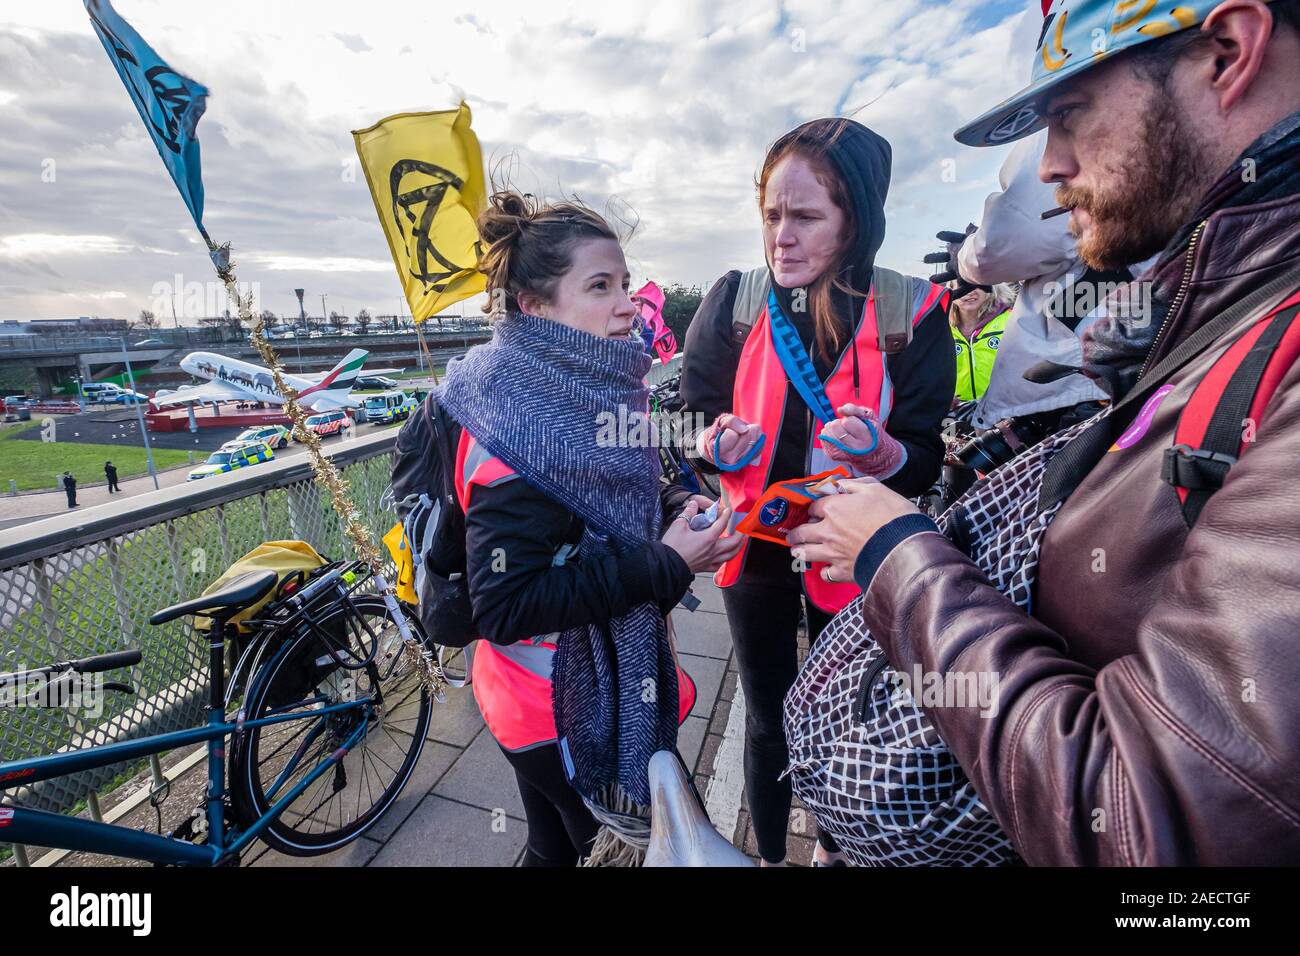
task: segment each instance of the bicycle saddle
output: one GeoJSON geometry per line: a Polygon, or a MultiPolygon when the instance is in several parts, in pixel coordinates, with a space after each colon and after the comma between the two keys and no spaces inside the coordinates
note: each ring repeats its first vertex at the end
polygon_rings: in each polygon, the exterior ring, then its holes
{"type": "Polygon", "coordinates": [[[216,618],[225,618],[231,615],[214,613],[225,610],[233,613],[256,602],[269,593],[278,581],[278,576],[273,570],[259,572],[255,571],[238,576],[218,592],[197,597],[162,609],[154,613],[148,621],[153,625],[160,625],[189,614],[203,614],[216,618]]]}
{"type": "Polygon", "coordinates": [[[643,866],[668,867],[741,867],[754,865],[745,854],[720,835],[710,821],[676,754],[666,750],[655,753],[649,762],[648,769],[651,794],[651,837],[643,866]]]}

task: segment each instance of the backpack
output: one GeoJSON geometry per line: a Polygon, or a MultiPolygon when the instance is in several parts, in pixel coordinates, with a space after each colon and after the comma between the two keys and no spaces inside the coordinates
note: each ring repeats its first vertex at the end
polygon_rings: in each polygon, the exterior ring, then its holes
{"type": "MultiPolygon", "coordinates": [[[[895,354],[904,351],[911,341],[913,330],[909,306],[912,302],[910,277],[876,265],[873,272],[878,348],[884,354],[895,354]]],[[[732,334],[736,343],[743,343],[747,338],[761,308],[766,304],[771,286],[770,274],[766,266],[742,273],[733,311],[732,334]]]]}
{"type": "Polygon", "coordinates": [[[430,395],[398,432],[391,481],[392,494],[402,530],[402,547],[408,548],[413,574],[411,584],[420,620],[432,641],[441,647],[466,648],[476,637],[466,575],[465,516],[456,495],[454,477],[456,446],[453,435],[460,428],[430,395]]]}

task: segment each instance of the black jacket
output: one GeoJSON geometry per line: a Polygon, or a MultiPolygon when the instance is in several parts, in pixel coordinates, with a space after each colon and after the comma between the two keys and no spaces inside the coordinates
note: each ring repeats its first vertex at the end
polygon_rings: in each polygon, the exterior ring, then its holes
{"type": "MultiPolygon", "coordinates": [[[[565,544],[578,545],[586,525],[580,518],[517,476],[499,484],[474,486],[466,516],[467,575],[475,625],[482,637],[500,645],[585,624],[606,622],[647,601],[655,601],[667,615],[689,589],[694,574],[677,553],[657,540],[624,555],[594,558],[578,553],[556,566],[557,553],[565,544]]],[[[665,526],[683,509],[690,493],[681,487],[665,485],[662,496],[665,526]]]]}
{"type": "MultiPolygon", "coordinates": [[[[940,302],[915,327],[912,343],[901,353],[887,357],[887,368],[896,392],[888,424],[888,433],[905,447],[908,458],[899,471],[882,483],[905,497],[916,497],[928,490],[939,475],[944,449],[940,433],[941,421],[951,405],[955,387],[955,366],[948,320],[940,302]]],[[[734,387],[741,348],[732,335],[732,314],[741,274],[733,270],[712,286],[697,311],[687,332],[681,389],[688,413],[697,413],[700,424],[711,423],[720,413],[732,411],[734,387]]],[[[768,483],[808,475],[806,459],[810,428],[817,423],[796,389],[787,381],[786,409],[776,447],[768,483]]],[[[787,548],[761,541],[753,541],[746,562],[747,576],[757,572],[764,577],[789,577],[791,562],[787,548]]],[[[807,312],[791,312],[790,317],[823,380],[833,371],[833,360],[816,352],[812,316],[807,312]]],[[[705,460],[691,459],[705,469],[713,470],[705,460]]],[[[686,443],[693,448],[693,435],[686,436],[686,443]]]]}
{"type": "MultiPolygon", "coordinates": [[[[915,497],[927,491],[939,474],[943,453],[940,424],[951,403],[956,383],[950,327],[941,304],[937,303],[916,327],[911,345],[900,354],[887,356],[887,369],[896,390],[887,432],[907,449],[907,462],[883,484],[905,497],[915,497]]],[[[732,314],[741,274],[732,270],[711,287],[688,328],[681,389],[687,412],[700,413],[700,420],[710,422],[718,415],[732,410],[734,387],[741,348],[732,335],[732,314]]],[[[770,478],[771,482],[806,475],[806,453],[812,414],[793,385],[787,383],[786,409],[770,478]]],[[[823,381],[832,374],[834,360],[816,352],[811,313],[794,311],[790,317],[823,381]]]]}

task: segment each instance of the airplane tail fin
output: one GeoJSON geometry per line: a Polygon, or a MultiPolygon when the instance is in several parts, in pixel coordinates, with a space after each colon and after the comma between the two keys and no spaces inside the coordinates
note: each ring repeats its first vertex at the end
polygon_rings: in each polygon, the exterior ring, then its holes
{"type": "Polygon", "coordinates": [[[308,404],[315,408],[324,408],[325,403],[335,407],[357,405],[355,401],[348,398],[349,393],[354,386],[368,356],[367,350],[354,348],[337,364],[323,376],[319,382],[299,392],[299,398],[308,400],[308,404]]]}

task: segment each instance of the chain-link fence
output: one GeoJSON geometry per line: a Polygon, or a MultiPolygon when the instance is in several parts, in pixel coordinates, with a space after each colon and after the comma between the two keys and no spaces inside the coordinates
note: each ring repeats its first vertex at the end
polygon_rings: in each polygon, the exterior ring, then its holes
{"type": "MultiPolygon", "coordinates": [[[[108,692],[97,699],[96,717],[65,708],[19,707],[0,709],[0,762],[92,746],[195,726],[202,722],[208,673],[206,647],[185,618],[157,628],[147,624],[155,610],[201,593],[227,566],[265,540],[302,539],[330,559],[351,557],[328,499],[312,478],[305,457],[181,486],[95,510],[83,524],[77,515],[0,533],[0,672],[12,672],[49,663],[127,649],[139,649],[143,660],[129,674],[137,696],[108,692]]],[[[332,456],[351,488],[350,495],[377,540],[396,519],[384,514],[395,430],[335,445],[332,456]]],[[[125,768],[117,764],[47,781],[7,793],[15,804],[57,811],[68,811],[112,782],[125,768]]]]}

